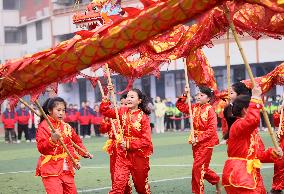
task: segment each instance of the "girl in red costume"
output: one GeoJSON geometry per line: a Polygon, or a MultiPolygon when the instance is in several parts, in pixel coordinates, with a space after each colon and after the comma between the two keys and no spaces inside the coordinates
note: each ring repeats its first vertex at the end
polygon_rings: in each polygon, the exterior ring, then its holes
{"type": "MultiPolygon", "coordinates": [[[[126,101],[127,107],[119,108],[119,117],[122,129],[121,129],[123,134],[121,142],[117,144],[117,156],[115,165],[114,180],[110,194],[123,194],[129,179],[130,174],[132,175],[132,179],[137,193],[142,194],[146,194],[150,193],[150,187],[148,183],[148,173],[150,169],[149,164],[149,158],[153,151],[150,122],[148,116],[151,112],[148,107],[148,101],[146,96],[138,89],[133,89],[128,92],[126,101]]],[[[111,105],[106,96],[100,106],[100,110],[103,115],[110,118],[116,118],[115,111],[110,108],[111,105]]],[[[113,89],[111,85],[108,89],[113,89]]]]}
{"type": "MultiPolygon", "coordinates": [[[[274,165],[274,173],[272,185],[272,190],[269,192],[272,194],[280,194],[284,193],[281,191],[284,190],[284,157],[282,157],[282,159],[277,160],[274,165]]],[[[279,141],[281,149],[284,150],[284,118],[283,119],[282,117],[281,129],[280,126],[280,118],[281,114],[277,114],[279,115],[277,116],[274,115],[274,123],[275,127],[278,126],[279,126],[280,130],[279,128],[277,134],[279,141]]],[[[281,107],[282,110],[284,107],[281,107]]],[[[284,115],[282,115],[283,117],[284,115]]]]}
{"type": "MultiPolygon", "coordinates": [[[[213,150],[213,146],[218,144],[217,125],[217,116],[215,112],[213,107],[208,103],[213,96],[213,91],[209,88],[204,87],[200,87],[200,93],[196,97],[196,101],[197,103],[192,106],[193,116],[194,133],[194,137],[190,136],[189,141],[192,145],[194,161],[192,171],[192,192],[196,194],[204,194],[204,178],[213,185],[216,185],[216,193],[221,194],[221,186],[220,177],[213,171],[209,167],[210,162],[213,150]]],[[[185,96],[188,94],[184,94],[183,96],[179,98],[176,104],[177,108],[182,112],[189,115],[189,108],[186,102],[187,97],[185,96]]]]}
{"type": "Polygon", "coordinates": [[[227,113],[226,118],[231,118],[231,123],[228,123],[228,138],[227,142],[228,148],[227,152],[229,157],[224,166],[222,179],[225,189],[228,194],[266,194],[260,171],[261,162],[272,162],[276,160],[278,156],[284,155],[281,149],[275,150],[271,148],[266,151],[258,133],[257,128],[260,120],[261,98],[261,88],[257,86],[252,91],[252,97],[245,95],[240,95],[235,99],[231,109],[227,113]]]}
{"type": "MultiPolygon", "coordinates": [[[[100,133],[104,133],[102,134],[108,133],[109,139],[106,143],[103,149],[110,155],[110,171],[112,184],[114,183],[114,179],[115,165],[117,157],[117,147],[116,138],[113,130],[116,130],[117,135],[119,133],[117,120],[115,119],[112,120],[114,124],[112,125],[110,119],[107,117],[105,117],[101,124],[100,129],[100,133]],[[113,126],[114,128],[114,129],[112,128],[113,126]]],[[[126,102],[127,94],[125,94],[121,96],[120,101],[120,108],[126,107],[127,106],[126,102]]],[[[128,181],[128,185],[127,183],[124,193],[124,194],[128,194],[132,193],[132,187],[130,183],[130,181],[128,181]]]]}
{"type": "Polygon", "coordinates": [[[37,148],[41,155],[39,158],[36,170],[36,175],[41,176],[47,194],[73,194],[77,193],[75,184],[74,179],[74,168],[78,169],[80,166],[74,166],[70,158],[65,151],[59,142],[60,137],[72,155],[77,161],[79,158],[75,151],[74,147],[72,145],[71,140],[83,149],[87,154],[82,153],[78,150],[76,150],[80,155],[86,158],[92,158],[93,156],[87,152],[86,148],[84,147],[80,138],[69,124],[62,121],[65,116],[66,104],[62,98],[58,97],[53,97],[55,98],[50,98],[44,103],[43,108],[47,115],[51,123],[55,129],[55,133],[51,132],[51,130],[46,120],[41,117],[41,123],[39,124],[36,136],[37,148]]]}

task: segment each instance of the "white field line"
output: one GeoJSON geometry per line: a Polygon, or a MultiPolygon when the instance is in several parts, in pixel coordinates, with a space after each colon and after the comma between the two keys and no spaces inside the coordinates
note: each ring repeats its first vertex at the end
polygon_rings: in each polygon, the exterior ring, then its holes
{"type": "MultiPolygon", "coordinates": [[[[166,164],[164,165],[150,165],[150,167],[192,167],[192,164],[166,164]]],[[[16,171],[6,172],[0,173],[0,175],[13,174],[28,173],[32,173],[36,171],[33,170],[30,170],[26,171],[16,171]]],[[[84,166],[86,167],[82,167],[82,169],[107,169],[110,167],[106,166],[84,166]]],[[[210,167],[216,167],[223,166],[223,164],[210,164],[210,167]]],[[[261,169],[273,168],[273,166],[271,165],[267,166],[263,166],[261,169]]]]}
{"type": "MultiPolygon", "coordinates": [[[[185,176],[187,177],[181,177],[168,179],[164,179],[149,181],[149,183],[157,183],[171,181],[182,180],[186,179],[190,179],[193,177],[189,176],[185,176]]],[[[112,188],[109,186],[105,187],[97,188],[93,189],[79,190],[78,193],[86,193],[90,192],[99,191],[110,189],[112,188]]],[[[273,166],[263,166],[262,169],[266,169],[273,168],[273,166]]],[[[156,165],[160,167],[161,166],[173,166],[171,165],[156,165]]],[[[174,165],[174,167],[181,166],[185,166],[183,165],[174,165]]],[[[222,173],[217,173],[218,175],[222,175],[222,173]]],[[[154,166],[153,164],[152,166],[154,166]]],[[[189,166],[188,164],[187,166],[189,166]]],[[[213,166],[212,164],[211,166],[213,166]]],[[[216,166],[218,166],[217,164],[216,166]]]]}

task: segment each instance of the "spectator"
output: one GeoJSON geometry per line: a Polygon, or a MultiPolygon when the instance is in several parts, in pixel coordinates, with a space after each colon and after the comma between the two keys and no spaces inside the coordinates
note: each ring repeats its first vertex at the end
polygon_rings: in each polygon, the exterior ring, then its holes
{"type": "Polygon", "coordinates": [[[166,101],[166,108],[167,108],[165,113],[165,117],[166,131],[173,131],[174,129],[174,122],[172,118],[174,115],[174,113],[175,105],[172,103],[170,98],[167,98],[166,101]]]}
{"type": "Polygon", "coordinates": [[[95,104],[93,113],[92,118],[92,123],[94,127],[95,136],[98,137],[100,137],[100,131],[99,131],[101,123],[103,119],[103,117],[100,113],[99,111],[99,107],[100,106],[96,105],[95,104]]]}
{"type": "Polygon", "coordinates": [[[90,107],[90,101],[86,101],[85,105],[86,103],[86,107],[90,114],[90,120],[87,130],[87,134],[89,138],[91,135],[91,122],[92,116],[94,113],[93,109],[90,107]]]}
{"type": "Polygon", "coordinates": [[[10,104],[8,103],[5,111],[3,112],[2,117],[2,121],[4,125],[5,133],[5,143],[16,143],[16,136],[15,129],[14,129],[16,121],[17,121],[16,114],[15,112],[11,110],[10,104]]]}
{"type": "MultiPolygon", "coordinates": [[[[29,110],[30,118],[29,116],[28,125],[28,129],[30,141],[34,143],[35,141],[36,143],[35,139],[36,131],[35,123],[35,119],[38,119],[36,118],[37,116],[39,120],[39,118],[36,114],[29,110]]],[[[30,104],[31,107],[36,111],[36,110],[33,104],[30,104]]]]}
{"type": "Polygon", "coordinates": [[[30,116],[29,111],[29,110],[25,108],[25,105],[21,103],[20,107],[21,108],[17,110],[17,114],[18,128],[18,139],[17,143],[20,143],[21,141],[23,131],[25,135],[26,142],[30,142],[30,139],[28,131],[28,124],[30,116]]]}
{"type": "Polygon", "coordinates": [[[182,112],[181,112],[175,107],[173,110],[174,114],[173,119],[174,117],[175,126],[175,128],[178,132],[181,128],[181,122],[182,112]]]}
{"type": "Polygon", "coordinates": [[[164,120],[166,108],[166,106],[164,102],[162,102],[159,96],[157,96],[154,104],[155,116],[156,116],[155,121],[156,121],[155,125],[156,127],[156,132],[159,133],[164,133],[165,129],[164,120]]]}
{"type": "Polygon", "coordinates": [[[78,106],[76,104],[76,106],[74,105],[73,107],[73,104],[69,104],[69,106],[66,112],[66,119],[69,125],[75,130],[77,134],[79,134],[78,131],[78,120],[77,115],[78,117],[78,112],[77,108],[74,108],[78,106]]]}
{"type": "Polygon", "coordinates": [[[86,103],[83,101],[81,105],[82,105],[82,108],[79,110],[78,114],[78,118],[80,125],[80,137],[83,138],[90,138],[89,132],[88,129],[89,131],[89,126],[91,117],[91,113],[90,112],[86,106],[86,103]]]}

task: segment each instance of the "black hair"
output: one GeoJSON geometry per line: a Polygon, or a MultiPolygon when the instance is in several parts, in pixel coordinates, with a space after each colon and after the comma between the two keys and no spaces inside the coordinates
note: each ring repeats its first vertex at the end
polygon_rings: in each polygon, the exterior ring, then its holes
{"type": "Polygon", "coordinates": [[[121,94],[120,100],[125,99],[127,98],[127,94],[123,94],[122,96],[121,94]]]}
{"type": "Polygon", "coordinates": [[[149,107],[148,106],[149,102],[150,102],[147,96],[144,94],[138,89],[134,89],[136,88],[132,89],[129,91],[133,91],[137,93],[138,94],[138,98],[141,99],[141,103],[138,106],[138,108],[142,110],[144,113],[148,115],[151,114],[151,111],[149,107]]]}
{"type": "Polygon", "coordinates": [[[246,95],[250,96],[252,95],[251,90],[252,89],[247,88],[245,84],[242,82],[237,82],[232,85],[232,89],[238,94],[236,95],[246,95]]]}
{"type": "MultiPolygon", "coordinates": [[[[55,107],[56,107],[58,103],[63,103],[65,107],[66,110],[66,103],[63,98],[59,97],[54,97],[52,98],[48,98],[44,103],[42,106],[42,108],[47,116],[48,114],[49,116],[49,110],[51,110],[55,107]]],[[[45,117],[41,116],[40,121],[41,122],[45,119],[43,118],[45,117]]]]}
{"type": "Polygon", "coordinates": [[[199,88],[200,92],[206,94],[211,100],[214,96],[214,91],[209,88],[204,86],[200,86],[199,88]]]}
{"type": "Polygon", "coordinates": [[[242,111],[244,108],[248,108],[250,102],[251,96],[249,95],[241,95],[237,96],[233,103],[234,104],[229,104],[224,110],[224,116],[227,122],[228,126],[228,130],[226,134],[224,134],[223,139],[225,139],[225,140],[229,138],[230,129],[233,124],[238,118],[242,116],[242,111]]]}

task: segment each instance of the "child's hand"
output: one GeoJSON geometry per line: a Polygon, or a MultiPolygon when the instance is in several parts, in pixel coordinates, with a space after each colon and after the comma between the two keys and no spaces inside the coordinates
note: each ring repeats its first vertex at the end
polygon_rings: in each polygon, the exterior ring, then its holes
{"type": "Polygon", "coordinates": [[[78,162],[72,166],[77,170],[79,170],[81,167],[80,163],[78,162]]]}
{"type": "Polygon", "coordinates": [[[123,140],[121,143],[121,145],[125,151],[127,149],[126,146],[126,142],[123,140]]]}
{"type": "Polygon", "coordinates": [[[283,152],[281,148],[279,146],[278,148],[273,150],[274,153],[280,158],[284,157],[283,156],[283,152]]]}
{"type": "Polygon", "coordinates": [[[82,157],[87,158],[92,159],[93,157],[93,155],[88,152],[87,151],[86,155],[85,155],[82,157]]]}
{"type": "Polygon", "coordinates": [[[261,99],[261,97],[262,91],[260,86],[259,85],[255,85],[255,86],[252,90],[252,97],[256,98],[257,99],[261,99]]]}
{"type": "Polygon", "coordinates": [[[59,129],[55,129],[55,133],[51,132],[51,139],[55,144],[61,137],[61,135],[59,129]]]}

